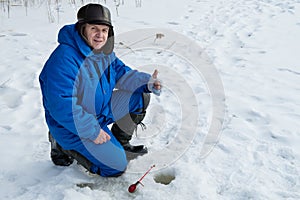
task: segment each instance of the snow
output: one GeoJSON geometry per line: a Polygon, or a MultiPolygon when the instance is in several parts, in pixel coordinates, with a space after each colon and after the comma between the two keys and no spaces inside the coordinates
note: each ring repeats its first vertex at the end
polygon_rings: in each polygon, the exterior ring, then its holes
{"type": "Polygon", "coordinates": [[[37,3],[28,8],[27,16],[24,8],[20,6],[11,7],[9,19],[7,11],[2,6],[0,12],[0,42],[2,50],[0,54],[0,155],[1,159],[0,176],[0,199],[47,199],[51,200],[90,199],[300,199],[300,133],[299,129],[300,109],[300,68],[297,54],[300,50],[300,0],[287,0],[280,2],[276,0],[229,0],[225,1],[185,0],[174,1],[144,0],[140,8],[136,6],[135,1],[126,1],[118,7],[118,14],[113,1],[105,1],[111,10],[117,39],[116,50],[124,62],[133,67],[150,73],[157,67],[160,72],[159,76],[164,82],[164,90],[160,97],[153,97],[145,122],[148,128],[144,131],[139,129],[134,143],[145,143],[149,149],[149,154],[130,162],[126,173],[119,178],[106,178],[90,175],[75,163],[69,167],[58,167],[53,165],[49,157],[50,147],[47,137],[47,127],[45,123],[38,80],[38,76],[44,63],[57,44],[56,39],[59,28],[65,24],[75,22],[77,9],[82,5],[78,1],[76,6],[66,2],[60,5],[59,19],[56,13],[55,5],[51,5],[53,23],[49,23],[46,2],[37,3]],[[143,179],[144,188],[140,185],[135,193],[128,193],[127,188],[141,177],[153,163],[157,166],[143,179]],[[166,33],[164,37],[155,39],[155,33],[166,33]],[[131,50],[126,49],[119,42],[130,46],[131,50]],[[176,41],[173,45],[168,45],[175,37],[176,41]],[[199,62],[203,64],[199,69],[195,67],[199,62]],[[77,187],[81,183],[87,187],[77,187]]]}

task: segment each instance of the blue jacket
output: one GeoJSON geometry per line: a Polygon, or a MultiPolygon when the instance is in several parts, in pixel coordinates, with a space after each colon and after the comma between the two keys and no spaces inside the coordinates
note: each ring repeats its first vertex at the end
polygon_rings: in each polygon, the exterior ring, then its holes
{"type": "Polygon", "coordinates": [[[59,31],[58,38],[59,44],[47,61],[39,77],[40,84],[43,98],[43,104],[45,111],[45,116],[47,124],[51,133],[58,143],[66,149],[72,149],[80,142],[80,138],[94,140],[98,135],[101,127],[105,127],[114,121],[111,110],[110,101],[114,88],[131,91],[140,92],[149,92],[147,88],[147,83],[150,78],[149,74],[136,71],[131,69],[118,59],[114,53],[107,55],[102,53],[94,54],[86,43],[76,30],[74,25],[66,25],[59,31]]]}

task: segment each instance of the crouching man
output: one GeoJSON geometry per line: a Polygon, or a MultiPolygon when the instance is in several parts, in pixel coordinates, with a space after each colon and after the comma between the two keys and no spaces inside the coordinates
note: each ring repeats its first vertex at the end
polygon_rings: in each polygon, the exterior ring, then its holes
{"type": "Polygon", "coordinates": [[[150,99],[150,92],[160,96],[161,88],[161,83],[157,78],[157,69],[152,75],[134,70],[124,64],[114,53],[114,33],[109,9],[99,4],[87,4],[79,9],[77,16],[78,21],[74,24],[65,26],[59,31],[58,38],[59,45],[53,52],[45,64],[39,77],[42,94],[46,120],[49,130],[49,140],[51,144],[51,158],[54,164],[68,167],[75,159],[89,171],[102,176],[119,176],[126,170],[128,159],[147,153],[147,148],[143,145],[133,146],[129,142],[137,125],[143,122],[150,99]],[[111,130],[107,127],[113,123],[111,130]]]}

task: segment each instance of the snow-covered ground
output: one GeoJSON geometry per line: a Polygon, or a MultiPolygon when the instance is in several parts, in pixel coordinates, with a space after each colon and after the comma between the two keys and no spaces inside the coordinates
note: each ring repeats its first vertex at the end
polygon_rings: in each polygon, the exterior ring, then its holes
{"type": "MultiPolygon", "coordinates": [[[[39,74],[45,61],[56,46],[57,32],[61,26],[76,21],[76,13],[81,4],[72,5],[65,2],[60,6],[59,21],[52,4],[52,17],[55,23],[49,23],[46,3],[29,7],[27,17],[25,8],[16,5],[10,9],[10,19],[7,12],[0,8],[0,130],[0,199],[47,199],[52,200],[87,199],[282,199],[300,199],[300,130],[299,126],[300,114],[300,64],[297,55],[300,51],[300,0],[217,0],[213,1],[199,0],[142,0],[142,7],[136,7],[136,1],[126,1],[116,9],[112,0],[107,0],[107,6],[111,9],[117,40],[116,51],[121,52],[120,42],[127,45],[122,39],[130,31],[147,28],[166,29],[174,33],[180,34],[196,45],[210,57],[210,67],[217,69],[215,76],[207,77],[195,69],[193,63],[179,56],[184,50],[170,51],[176,45],[171,45],[161,51],[154,44],[152,48],[135,50],[122,56],[125,63],[135,68],[151,72],[154,68],[158,68],[165,87],[161,97],[153,97],[145,123],[148,128],[143,133],[140,129],[134,142],[143,142],[149,147],[149,154],[130,162],[127,173],[118,178],[104,178],[87,174],[75,163],[69,167],[58,167],[53,165],[49,158],[50,147],[47,138],[47,128],[45,124],[38,79],[39,74]],[[211,119],[215,111],[210,80],[218,80],[219,76],[222,81],[222,90],[225,96],[225,114],[223,119],[218,119],[223,123],[222,130],[217,136],[218,142],[211,152],[205,156],[201,155],[211,124],[216,122],[211,119]],[[127,191],[128,186],[138,180],[153,163],[157,165],[143,181],[145,187],[139,186],[137,191],[132,194],[127,191]],[[166,185],[156,182],[167,181],[171,183],[166,185]]],[[[138,34],[136,40],[146,44],[146,35],[138,34]]]]}

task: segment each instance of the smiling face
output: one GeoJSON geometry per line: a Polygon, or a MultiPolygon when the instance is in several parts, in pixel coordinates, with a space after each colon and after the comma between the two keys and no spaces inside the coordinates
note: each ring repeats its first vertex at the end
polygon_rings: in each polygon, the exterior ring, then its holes
{"type": "Polygon", "coordinates": [[[85,28],[84,29],[84,34],[87,40],[87,41],[92,48],[96,50],[100,50],[106,43],[108,38],[109,27],[105,25],[86,24],[85,28]]]}

